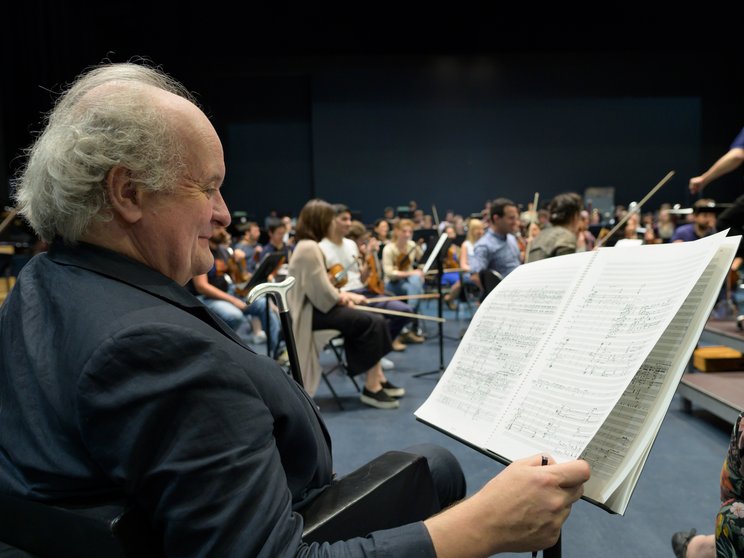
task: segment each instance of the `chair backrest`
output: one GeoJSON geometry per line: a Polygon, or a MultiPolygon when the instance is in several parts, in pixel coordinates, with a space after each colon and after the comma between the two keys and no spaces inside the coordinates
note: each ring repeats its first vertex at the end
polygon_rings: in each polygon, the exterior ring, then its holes
{"type": "Polygon", "coordinates": [[[313,330],[313,340],[318,353],[322,352],[331,340],[341,336],[341,332],[339,330],[331,329],[326,329],[322,330],[313,330]]]}

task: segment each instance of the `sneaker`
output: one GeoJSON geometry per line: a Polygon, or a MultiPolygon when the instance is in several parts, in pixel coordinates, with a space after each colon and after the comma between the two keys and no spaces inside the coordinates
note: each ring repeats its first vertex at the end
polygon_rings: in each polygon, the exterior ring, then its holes
{"type": "Polygon", "coordinates": [[[287,349],[284,349],[277,357],[276,359],[275,359],[278,364],[282,366],[286,366],[289,364],[289,360],[288,353],[287,349]]]}
{"type": "Polygon", "coordinates": [[[395,398],[399,398],[405,396],[405,389],[401,387],[398,387],[387,381],[381,384],[384,392],[389,396],[395,398]]]}
{"type": "Polygon", "coordinates": [[[394,368],[394,362],[391,360],[384,357],[382,357],[380,361],[383,370],[390,370],[394,368]]]}
{"type": "Polygon", "coordinates": [[[261,344],[266,342],[267,338],[267,337],[266,333],[262,330],[261,330],[251,335],[251,342],[255,344],[261,344]]]}
{"type": "Polygon", "coordinates": [[[692,529],[689,531],[682,531],[674,534],[671,541],[674,553],[676,558],[686,558],[687,554],[687,548],[691,539],[696,535],[696,529],[692,529]]]}
{"type": "Polygon", "coordinates": [[[394,399],[386,393],[384,388],[376,392],[371,392],[365,387],[364,387],[360,396],[361,403],[380,409],[394,409],[399,407],[399,402],[395,399],[394,399]]]}
{"type": "Polygon", "coordinates": [[[401,340],[401,336],[397,336],[392,342],[392,349],[397,352],[405,351],[407,347],[405,343],[401,340]]]}
{"type": "Polygon", "coordinates": [[[401,341],[406,344],[419,344],[425,342],[425,337],[418,335],[412,331],[408,331],[400,336],[401,341]]]}

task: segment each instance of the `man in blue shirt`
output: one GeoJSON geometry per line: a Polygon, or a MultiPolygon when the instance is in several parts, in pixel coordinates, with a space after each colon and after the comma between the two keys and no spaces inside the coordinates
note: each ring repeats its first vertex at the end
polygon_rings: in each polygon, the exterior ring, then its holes
{"type": "Polygon", "coordinates": [[[476,275],[482,270],[489,269],[498,273],[503,278],[521,264],[520,253],[516,238],[513,233],[518,225],[519,219],[519,212],[515,203],[507,198],[498,198],[492,202],[490,212],[491,225],[486,234],[477,241],[474,247],[474,257],[471,263],[471,272],[476,275]]]}
{"type": "Polygon", "coordinates": [[[715,203],[709,199],[702,199],[695,202],[693,209],[693,222],[682,225],[676,228],[671,238],[671,242],[680,242],[696,240],[707,236],[716,232],[716,215],[717,213],[715,203]]]}

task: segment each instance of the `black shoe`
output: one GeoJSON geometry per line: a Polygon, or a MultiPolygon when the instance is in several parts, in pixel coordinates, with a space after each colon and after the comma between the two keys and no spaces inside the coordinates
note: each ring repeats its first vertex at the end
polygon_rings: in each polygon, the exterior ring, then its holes
{"type": "Polygon", "coordinates": [[[692,529],[689,531],[681,531],[674,534],[671,540],[673,551],[677,558],[686,558],[687,554],[687,548],[690,541],[696,534],[696,529],[692,529]]]}
{"type": "Polygon", "coordinates": [[[384,392],[389,396],[395,398],[399,398],[405,396],[405,389],[401,387],[398,387],[387,381],[381,384],[384,392]]]}
{"type": "Polygon", "coordinates": [[[376,392],[373,392],[364,387],[360,396],[361,403],[380,409],[394,409],[399,407],[398,401],[387,394],[384,388],[376,392]]]}

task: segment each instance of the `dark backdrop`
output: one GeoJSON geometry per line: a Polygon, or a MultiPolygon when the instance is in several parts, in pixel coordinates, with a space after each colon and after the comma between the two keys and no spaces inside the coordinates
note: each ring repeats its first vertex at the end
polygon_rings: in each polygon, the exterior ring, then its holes
{"type": "MultiPolygon", "coordinates": [[[[136,11],[130,2],[105,2],[74,10],[66,3],[30,2],[11,6],[10,24],[2,35],[4,76],[0,89],[0,204],[8,200],[8,178],[19,169],[21,149],[29,144],[57,90],[87,66],[104,60],[121,61],[146,55],[196,92],[224,142],[228,174],[223,192],[231,208],[261,219],[270,209],[294,214],[313,195],[348,204],[370,222],[388,205],[397,206],[415,198],[424,209],[436,206],[440,215],[449,208],[466,214],[481,208],[485,199],[504,194],[524,204],[538,191],[545,202],[557,192],[596,186],[614,186],[616,203],[637,201],[670,169],[678,174],[648,205],[649,210],[664,201],[688,205],[687,181],[721,156],[744,123],[743,66],[735,57],[736,51],[722,41],[680,40],[685,33],[680,27],[658,29],[659,21],[619,17],[601,28],[548,20],[503,24],[466,11],[443,15],[427,25],[408,26],[403,18],[361,17],[347,24],[315,14],[241,14],[217,6],[160,4],[136,11]]],[[[742,189],[741,171],[720,180],[707,194],[728,202],[742,189]]]]}

